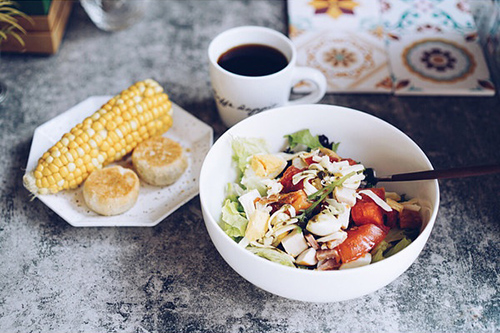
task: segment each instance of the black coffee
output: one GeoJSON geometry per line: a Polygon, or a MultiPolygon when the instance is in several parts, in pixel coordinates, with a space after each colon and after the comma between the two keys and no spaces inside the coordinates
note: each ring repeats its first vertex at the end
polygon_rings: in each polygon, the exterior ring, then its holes
{"type": "Polygon", "coordinates": [[[279,51],[275,48],[259,44],[245,44],[230,49],[220,56],[217,62],[223,68],[235,74],[246,76],[263,76],[275,73],[285,68],[288,64],[287,58],[279,51]]]}

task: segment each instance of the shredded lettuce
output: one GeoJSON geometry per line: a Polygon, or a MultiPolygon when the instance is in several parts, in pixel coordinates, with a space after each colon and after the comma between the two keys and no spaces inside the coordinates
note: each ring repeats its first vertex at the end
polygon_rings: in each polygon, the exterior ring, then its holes
{"type": "Polygon", "coordinates": [[[389,243],[391,243],[402,240],[403,238],[407,238],[414,239],[418,236],[418,230],[403,229],[395,228],[391,228],[384,240],[389,243]]]}
{"type": "Polygon", "coordinates": [[[238,201],[238,197],[242,195],[244,192],[243,188],[238,184],[236,183],[228,183],[226,189],[226,198],[234,202],[238,201]]]}
{"type": "Polygon", "coordinates": [[[314,149],[318,148],[323,147],[320,142],[318,136],[314,136],[311,134],[309,129],[303,129],[305,130],[298,131],[294,133],[283,136],[288,139],[290,149],[292,149],[299,145],[303,145],[310,149],[314,149]]]}
{"type": "Polygon", "coordinates": [[[384,254],[384,253],[387,249],[391,247],[391,246],[392,245],[384,240],[378,244],[371,252],[372,256],[372,263],[385,259],[384,254]]]}
{"type": "Polygon", "coordinates": [[[267,188],[264,182],[265,178],[258,177],[252,169],[251,167],[248,167],[245,171],[241,179],[241,184],[245,186],[248,192],[249,191],[254,190],[254,189],[259,191],[260,195],[264,196],[267,192],[267,188]]]}
{"type": "Polygon", "coordinates": [[[383,241],[376,246],[371,252],[372,256],[372,263],[382,260],[391,256],[397,253],[402,250],[410,244],[414,238],[414,232],[410,230],[404,229],[392,228],[389,232],[383,241]]]}
{"type": "Polygon", "coordinates": [[[247,247],[246,249],[255,254],[270,261],[287,266],[291,267],[295,267],[294,261],[291,256],[276,249],[271,248],[251,247],[247,247]]]}
{"type": "Polygon", "coordinates": [[[224,204],[222,208],[222,216],[221,227],[227,235],[233,238],[242,237],[244,236],[248,221],[238,209],[239,203],[227,199],[224,204]]]}
{"type": "Polygon", "coordinates": [[[233,158],[236,162],[239,170],[242,174],[244,172],[247,166],[248,162],[248,158],[253,155],[260,153],[268,153],[268,149],[267,144],[265,140],[261,138],[238,138],[233,138],[232,144],[233,154],[233,158]]]}
{"type": "Polygon", "coordinates": [[[407,247],[412,241],[408,238],[404,237],[406,238],[401,239],[398,243],[391,248],[385,253],[385,257],[387,258],[397,253],[407,247]]]}

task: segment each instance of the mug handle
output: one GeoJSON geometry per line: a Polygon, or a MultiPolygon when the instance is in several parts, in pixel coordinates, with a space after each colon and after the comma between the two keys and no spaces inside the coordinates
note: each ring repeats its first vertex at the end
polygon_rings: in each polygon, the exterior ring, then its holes
{"type": "Polygon", "coordinates": [[[292,80],[292,87],[301,81],[308,81],[312,82],[315,86],[312,92],[305,96],[286,103],[287,105],[310,104],[316,103],[321,100],[324,96],[326,92],[327,84],[326,79],[322,72],[316,69],[309,67],[296,67],[294,73],[292,80]]]}

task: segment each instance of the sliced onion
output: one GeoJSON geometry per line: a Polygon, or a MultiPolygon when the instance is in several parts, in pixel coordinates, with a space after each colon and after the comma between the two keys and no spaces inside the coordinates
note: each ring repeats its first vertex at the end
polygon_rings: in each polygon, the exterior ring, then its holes
{"type": "Polygon", "coordinates": [[[365,195],[366,195],[372,199],[375,203],[383,209],[388,212],[392,211],[392,208],[382,199],[372,191],[370,190],[362,190],[358,192],[365,195]]]}

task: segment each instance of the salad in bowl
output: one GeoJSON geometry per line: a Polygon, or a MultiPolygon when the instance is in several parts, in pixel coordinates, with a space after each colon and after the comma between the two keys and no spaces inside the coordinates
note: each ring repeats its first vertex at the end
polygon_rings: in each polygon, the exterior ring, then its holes
{"type": "MultiPolygon", "coordinates": [[[[381,175],[387,175],[433,169],[429,159],[413,140],[394,126],[372,115],[356,110],[333,105],[314,104],[281,107],[246,118],[222,134],[213,145],[204,160],[200,175],[200,201],[205,225],[214,246],[226,263],[243,278],[262,289],[280,296],[297,300],[317,302],[330,302],[351,299],[373,292],[392,282],[414,263],[428,240],[436,220],[439,204],[439,189],[437,180],[381,183],[385,188],[374,188],[366,176],[370,167],[381,175]]],[[[399,284],[396,288],[404,290],[407,286],[399,284]]]]}
{"type": "Polygon", "coordinates": [[[240,246],[265,259],[287,266],[313,270],[340,270],[368,265],[391,256],[405,248],[418,236],[422,223],[418,199],[408,199],[403,195],[374,186],[366,175],[370,170],[358,161],[337,154],[338,143],[330,142],[328,137],[311,133],[308,128],[284,136],[288,143],[284,151],[271,153],[264,138],[233,137],[232,145],[234,164],[238,174],[237,181],[228,183],[220,221],[221,228],[240,246]]]}

